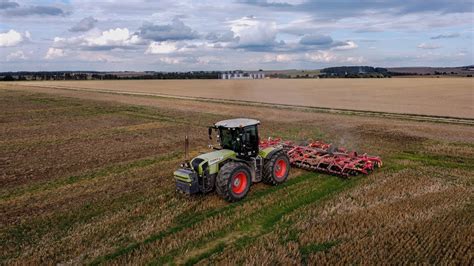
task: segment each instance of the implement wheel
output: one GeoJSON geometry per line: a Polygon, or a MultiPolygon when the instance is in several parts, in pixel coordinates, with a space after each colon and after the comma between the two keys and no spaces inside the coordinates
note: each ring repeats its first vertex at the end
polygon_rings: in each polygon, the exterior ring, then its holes
{"type": "Polygon", "coordinates": [[[250,169],[245,163],[235,162],[232,161],[225,164],[220,170],[216,180],[216,193],[224,199],[229,202],[235,202],[245,198],[250,188],[251,182],[252,182],[250,169]]]}
{"type": "Polygon", "coordinates": [[[273,185],[277,185],[283,183],[287,180],[289,174],[290,168],[290,164],[289,159],[285,151],[281,150],[272,155],[265,163],[264,167],[263,182],[269,184],[273,185]]]}

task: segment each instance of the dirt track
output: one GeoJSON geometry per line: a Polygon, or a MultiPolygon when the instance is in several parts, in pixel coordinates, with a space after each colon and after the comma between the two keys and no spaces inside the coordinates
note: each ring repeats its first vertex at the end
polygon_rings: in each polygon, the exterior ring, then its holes
{"type": "Polygon", "coordinates": [[[20,85],[72,88],[86,90],[95,90],[132,93],[142,93],[154,95],[168,95],[244,101],[317,107],[381,112],[469,118],[474,119],[474,78],[413,78],[407,79],[393,78],[391,79],[342,79],[270,80],[162,80],[94,81],[62,81],[13,83],[20,85]]]}

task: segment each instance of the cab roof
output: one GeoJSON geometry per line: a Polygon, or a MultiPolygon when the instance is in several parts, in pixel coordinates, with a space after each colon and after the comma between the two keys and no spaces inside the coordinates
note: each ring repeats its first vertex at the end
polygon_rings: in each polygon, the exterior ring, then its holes
{"type": "Polygon", "coordinates": [[[237,119],[232,119],[220,121],[214,124],[217,127],[234,128],[250,126],[255,125],[259,125],[260,123],[260,121],[254,119],[242,118],[235,118],[237,119]]]}

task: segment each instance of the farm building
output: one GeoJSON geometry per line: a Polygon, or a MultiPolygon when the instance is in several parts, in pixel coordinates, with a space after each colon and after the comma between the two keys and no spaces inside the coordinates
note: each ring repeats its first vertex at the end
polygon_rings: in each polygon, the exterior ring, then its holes
{"type": "Polygon", "coordinates": [[[228,72],[224,72],[219,75],[220,79],[263,79],[265,78],[265,74],[261,71],[250,72],[238,71],[232,71],[228,72]]]}

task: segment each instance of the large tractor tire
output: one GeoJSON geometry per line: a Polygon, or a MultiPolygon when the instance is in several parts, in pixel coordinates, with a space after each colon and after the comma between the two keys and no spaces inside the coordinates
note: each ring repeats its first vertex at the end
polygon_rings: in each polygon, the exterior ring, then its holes
{"type": "Polygon", "coordinates": [[[269,184],[273,185],[277,185],[283,183],[287,180],[289,174],[290,168],[290,164],[289,159],[285,151],[281,150],[272,155],[264,164],[263,182],[269,184]]]}
{"type": "Polygon", "coordinates": [[[249,167],[245,164],[240,162],[236,162],[230,161],[223,166],[220,170],[216,180],[216,192],[224,199],[229,202],[235,202],[245,198],[250,188],[251,182],[251,171],[249,167]]]}

